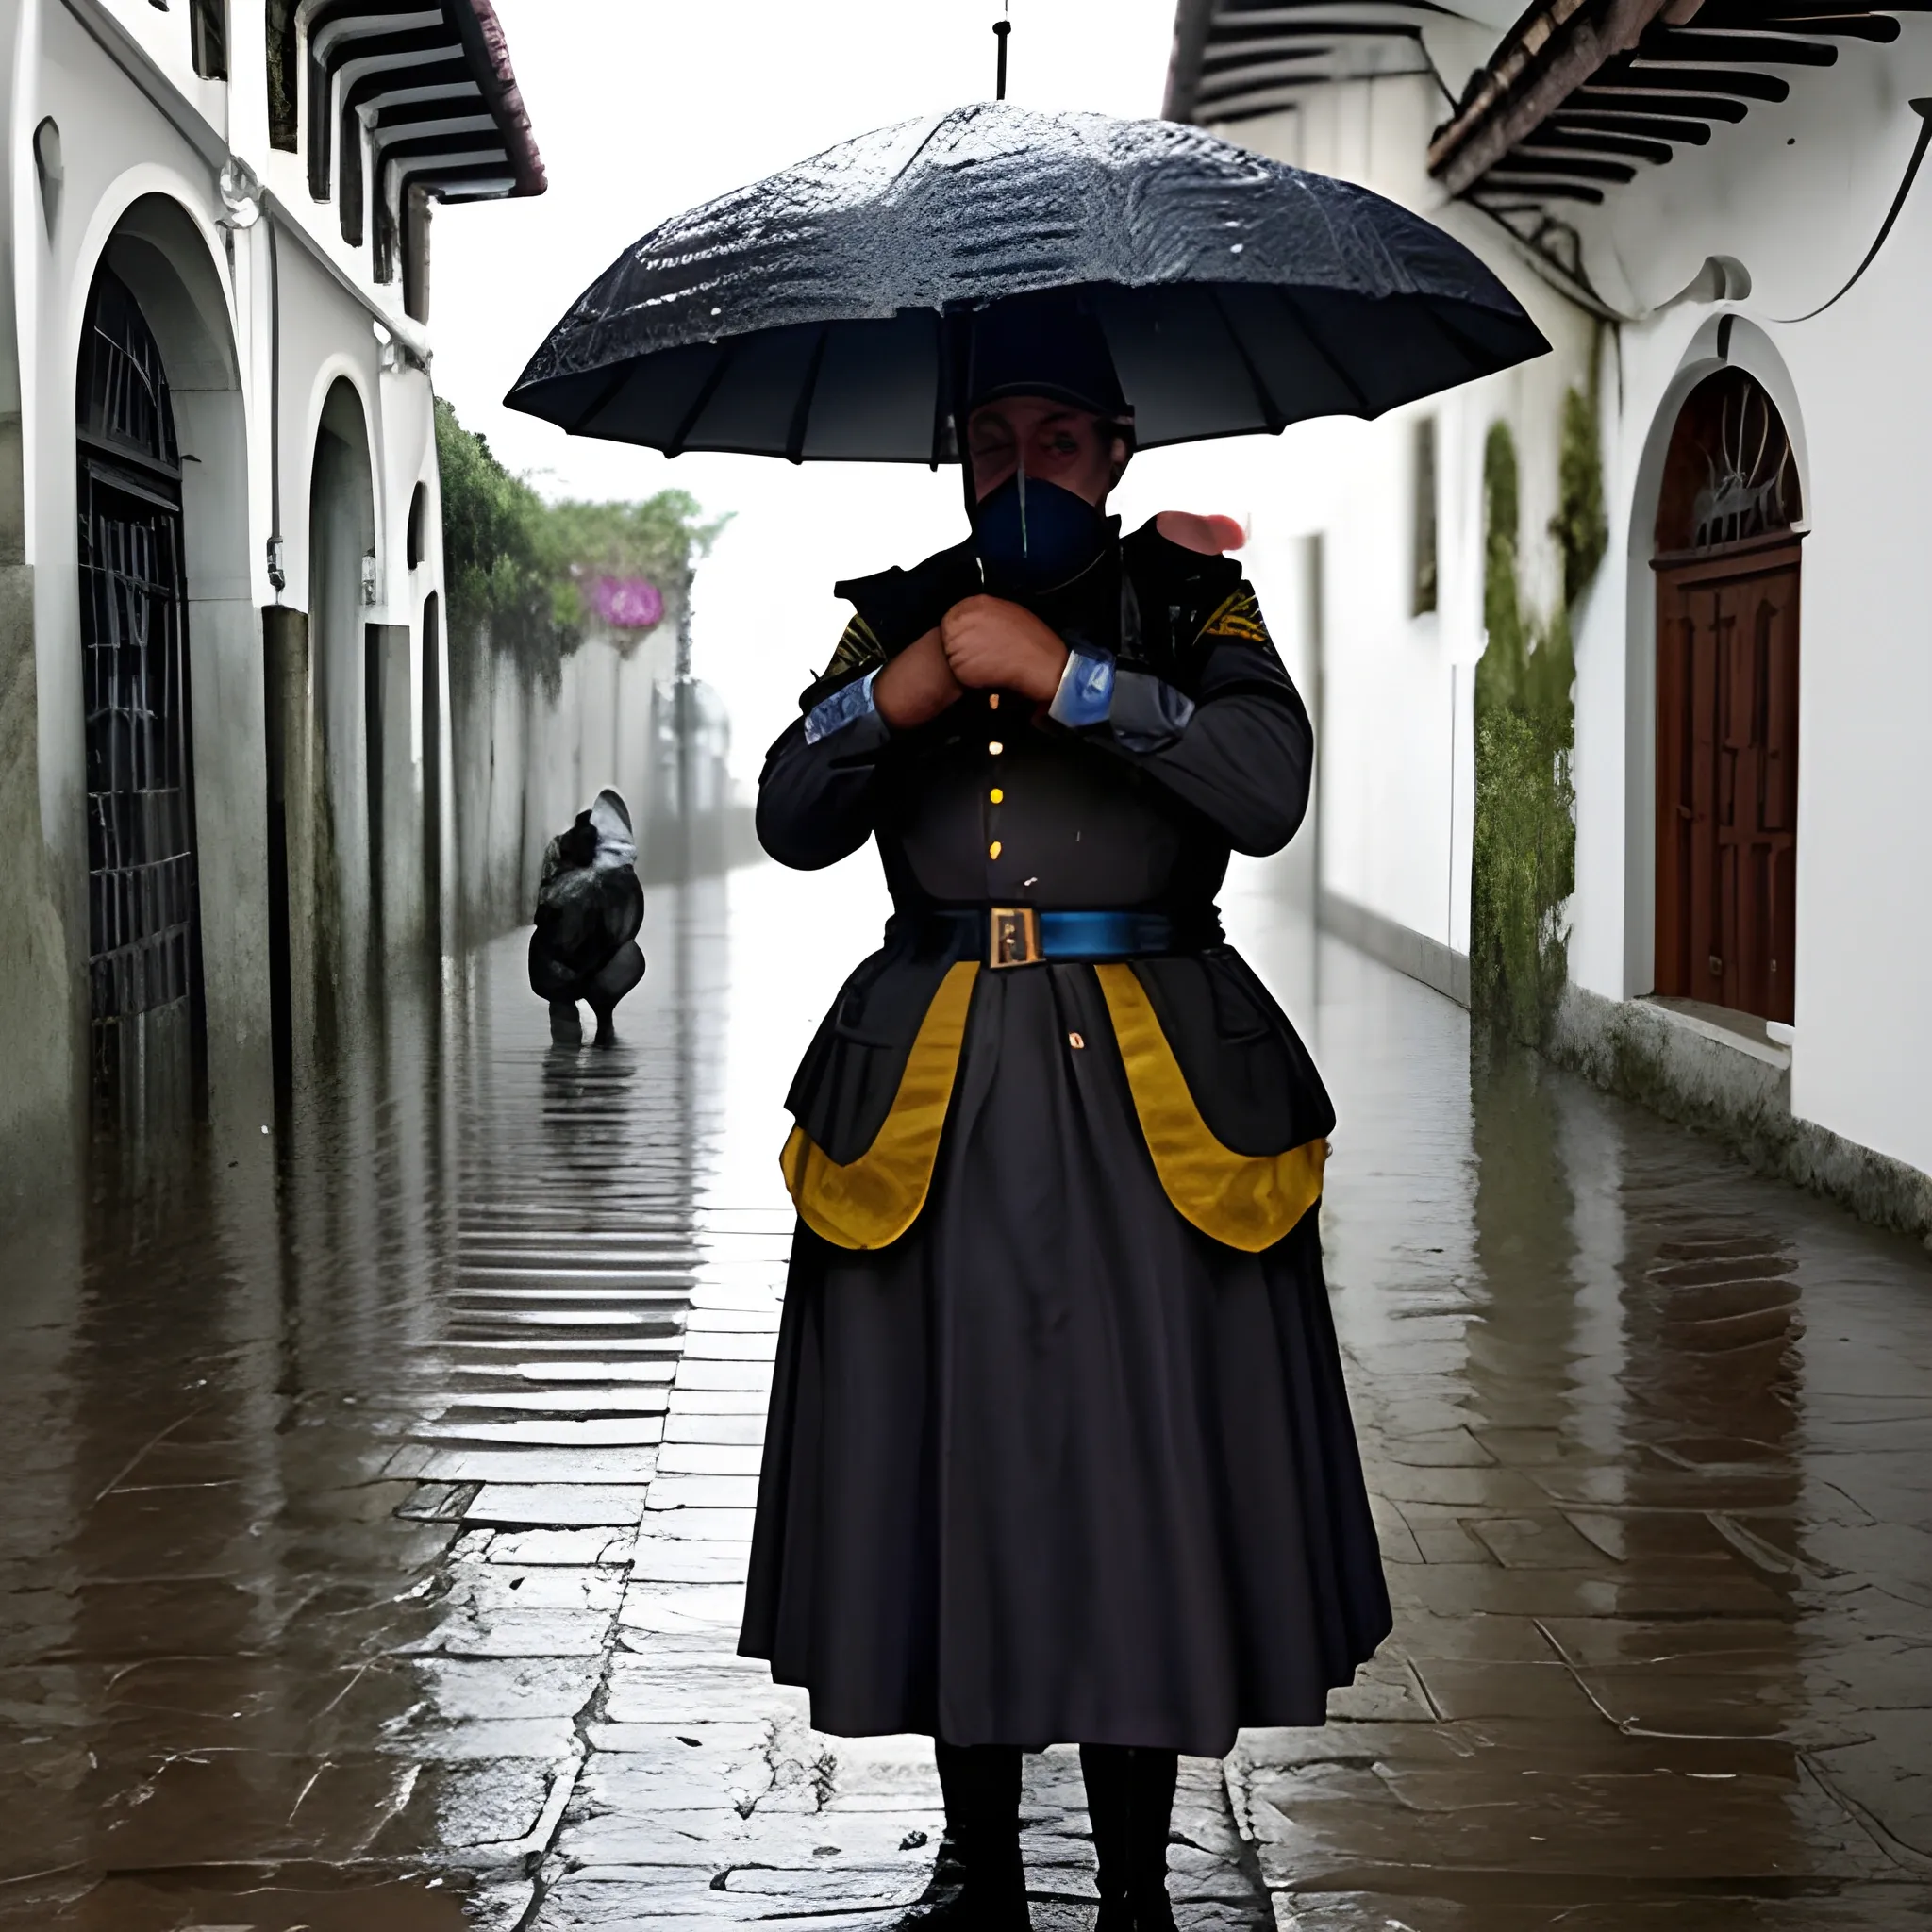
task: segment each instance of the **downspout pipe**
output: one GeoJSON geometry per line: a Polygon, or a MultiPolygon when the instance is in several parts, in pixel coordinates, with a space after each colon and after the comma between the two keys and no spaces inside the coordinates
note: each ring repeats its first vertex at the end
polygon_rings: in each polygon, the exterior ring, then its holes
{"type": "Polygon", "coordinates": [[[265,211],[270,272],[270,389],[268,403],[271,473],[271,532],[267,541],[267,575],[278,605],[287,581],[282,521],[281,418],[281,310],[279,293],[278,225],[274,213],[265,211]]]}

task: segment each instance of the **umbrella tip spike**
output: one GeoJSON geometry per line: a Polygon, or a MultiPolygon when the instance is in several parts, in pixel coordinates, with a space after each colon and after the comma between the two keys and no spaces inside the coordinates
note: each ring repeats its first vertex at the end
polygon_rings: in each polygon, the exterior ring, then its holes
{"type": "Polygon", "coordinates": [[[1008,43],[1011,28],[1010,19],[1003,18],[992,24],[992,31],[996,39],[996,72],[995,100],[1003,101],[1007,98],[1008,43]]]}

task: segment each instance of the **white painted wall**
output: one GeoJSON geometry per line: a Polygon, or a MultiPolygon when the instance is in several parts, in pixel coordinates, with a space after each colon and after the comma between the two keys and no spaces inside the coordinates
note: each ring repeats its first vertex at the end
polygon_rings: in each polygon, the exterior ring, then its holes
{"type": "Polygon", "coordinates": [[[1578,868],[1570,958],[1577,983],[1617,1000],[1650,991],[1655,840],[1652,531],[1662,452],[1683,394],[1720,365],[1717,338],[1779,401],[1797,451],[1808,521],[1804,561],[1794,1111],[1850,1140],[1931,1172],[1932,896],[1919,889],[1918,843],[1932,816],[1932,651],[1923,506],[1932,495],[1932,382],[1924,375],[1924,291],[1932,282],[1932,177],[1922,180],[1876,261],[1852,293],[1820,316],[1798,322],[1847,281],[1877,233],[1923,124],[1907,102],[1932,90],[1932,21],[1910,18],[1890,48],[1842,41],[1832,70],[1794,71],[1788,104],[1754,104],[1747,118],[1575,216],[1592,282],[1623,320],[1607,329],[1547,283],[1484,216],[1442,202],[1422,161],[1441,98],[1421,80],[1311,90],[1302,109],[1224,131],[1263,153],[1358,180],[1431,216],[1477,250],[1515,291],[1557,347],[1555,355],[1438,401],[1441,603],[1435,620],[1407,617],[1410,410],[1375,425],[1304,425],[1254,458],[1274,513],[1294,529],[1325,533],[1323,879],[1328,888],[1459,950],[1468,944],[1469,668],[1480,651],[1482,436],[1498,416],[1512,424],[1522,465],[1524,591],[1540,610],[1559,595],[1559,560],[1544,528],[1555,507],[1561,396],[1599,357],[1610,552],[1576,618],[1578,868]],[[1713,255],[1741,261],[1753,284],[1743,300],[1672,302],[1713,255]]]}
{"type": "MultiPolygon", "coordinates": [[[[144,0],[20,0],[0,18],[11,83],[0,109],[11,166],[0,239],[8,259],[6,336],[18,347],[23,562],[31,584],[30,639],[8,639],[8,665],[32,665],[26,689],[9,669],[8,731],[31,730],[37,811],[10,802],[0,838],[44,859],[8,874],[31,902],[6,908],[8,919],[39,935],[22,968],[46,981],[22,999],[64,1015],[65,1049],[37,1054],[31,1078],[0,1084],[0,1140],[69,1116],[84,1071],[87,849],[75,534],[75,386],[81,321],[93,274],[105,258],[136,288],[167,360],[184,466],[196,792],[212,1105],[217,1121],[254,1133],[262,1115],[268,1028],[262,606],[309,609],[308,495],[323,400],[338,378],[351,383],[365,410],[378,578],[375,599],[343,617],[355,644],[327,667],[342,743],[360,740],[363,623],[407,626],[408,665],[395,679],[405,795],[390,794],[420,846],[422,750],[422,608],[442,583],[429,375],[383,343],[377,321],[399,322],[400,288],[370,284],[367,257],[341,244],[334,208],[310,202],[298,157],[267,151],[262,9],[230,9],[231,84],[196,79],[189,58],[187,8],[158,12],[144,0]],[[220,175],[232,153],[280,195],[277,305],[267,220],[225,202],[220,175]],[[51,205],[32,161],[32,131],[48,115],[59,127],[64,177],[51,205]],[[274,419],[278,412],[286,587],[277,594],[267,575],[267,541],[275,525],[274,419]],[[404,529],[413,486],[426,478],[433,488],[425,558],[410,570],[404,529]],[[116,24],[145,52],[123,60],[103,45],[116,24]],[[276,313],[280,320],[280,388],[270,397],[276,313]]],[[[353,856],[349,897],[367,918],[366,839],[353,856]]],[[[420,885],[409,916],[390,922],[405,936],[422,932],[420,885]]]]}

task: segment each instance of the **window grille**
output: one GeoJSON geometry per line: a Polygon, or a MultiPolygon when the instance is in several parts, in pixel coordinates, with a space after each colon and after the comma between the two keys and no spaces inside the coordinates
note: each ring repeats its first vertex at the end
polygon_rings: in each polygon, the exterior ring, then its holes
{"type": "Polygon", "coordinates": [[[225,0],[191,0],[191,33],[192,60],[196,74],[205,79],[227,79],[227,31],[225,0]]]}
{"type": "Polygon", "coordinates": [[[296,16],[297,0],[265,0],[266,85],[271,147],[292,152],[298,148],[299,110],[296,16]]]}
{"type": "Polygon", "coordinates": [[[200,962],[180,492],[181,465],[167,382],[157,345],[129,290],[104,269],[92,291],[78,383],[78,535],[88,807],[91,1032],[96,1092],[112,1096],[127,1056],[128,1027],[151,1015],[181,1023],[167,1029],[175,1041],[189,1042],[196,1032],[200,962]]]}
{"type": "Polygon", "coordinates": [[[1418,616],[1438,610],[1437,420],[1429,415],[1414,424],[1413,453],[1412,587],[1411,612],[1418,616]]]}

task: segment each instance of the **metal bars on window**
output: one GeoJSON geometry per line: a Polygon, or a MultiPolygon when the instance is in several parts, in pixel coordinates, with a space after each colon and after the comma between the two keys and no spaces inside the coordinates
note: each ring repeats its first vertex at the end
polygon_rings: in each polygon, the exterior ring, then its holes
{"type": "Polygon", "coordinates": [[[1437,424],[1434,416],[1424,416],[1413,425],[1412,469],[1411,579],[1411,615],[1419,616],[1437,611],[1439,600],[1437,454],[1437,424]]]}
{"type": "Polygon", "coordinates": [[[196,75],[204,78],[226,80],[227,76],[227,37],[226,0],[191,0],[192,55],[196,75]]]}
{"type": "Polygon", "coordinates": [[[132,1018],[177,1008],[184,1026],[192,1025],[198,971],[198,918],[178,452],[167,384],[155,341],[127,289],[105,270],[92,293],[78,384],[78,541],[87,766],[91,1018],[96,1079],[109,1085],[120,1061],[120,1032],[132,1018]]]}

